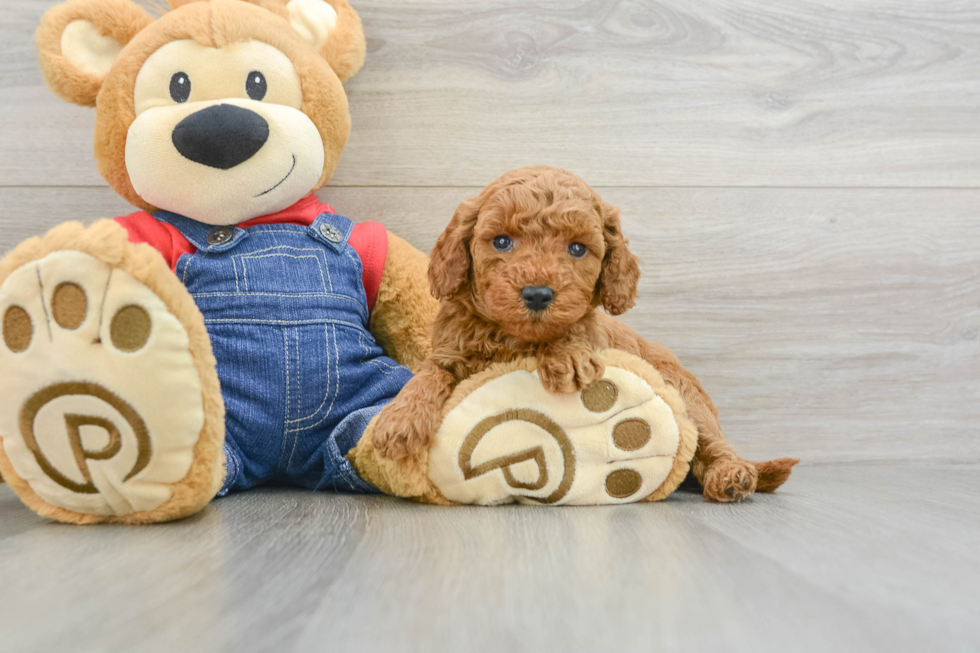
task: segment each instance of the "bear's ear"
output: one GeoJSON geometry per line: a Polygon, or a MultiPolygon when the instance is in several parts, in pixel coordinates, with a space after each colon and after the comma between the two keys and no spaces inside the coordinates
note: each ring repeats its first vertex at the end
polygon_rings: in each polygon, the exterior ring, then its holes
{"type": "Polygon", "coordinates": [[[365,57],[365,39],[359,16],[345,0],[288,0],[285,5],[288,13],[288,19],[293,28],[317,49],[342,81],[346,81],[361,68],[365,57]]]}
{"type": "Polygon", "coordinates": [[[59,96],[70,102],[86,106],[94,106],[98,92],[117,55],[130,40],[154,20],[143,9],[128,0],[71,0],[50,10],[44,16],[35,35],[42,70],[49,85],[59,96]]]}

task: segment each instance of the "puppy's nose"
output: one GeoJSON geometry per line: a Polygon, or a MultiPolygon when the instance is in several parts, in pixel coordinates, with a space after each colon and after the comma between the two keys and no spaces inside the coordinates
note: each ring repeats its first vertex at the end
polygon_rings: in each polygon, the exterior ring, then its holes
{"type": "Polygon", "coordinates": [[[548,307],[554,299],[554,292],[551,288],[543,286],[527,286],[522,289],[521,296],[528,308],[533,311],[541,311],[548,307]]]}
{"type": "Polygon", "coordinates": [[[172,134],[172,142],[180,154],[190,160],[207,166],[224,170],[232,168],[249,159],[261,149],[269,137],[269,126],[266,120],[253,111],[229,104],[218,104],[198,111],[182,119],[175,127],[172,134]]]}

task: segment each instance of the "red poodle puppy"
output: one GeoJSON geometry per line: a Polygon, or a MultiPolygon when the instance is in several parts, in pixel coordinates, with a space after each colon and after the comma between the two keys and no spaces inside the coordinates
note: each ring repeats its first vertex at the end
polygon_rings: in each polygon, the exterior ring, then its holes
{"type": "Polygon", "coordinates": [[[570,172],[545,166],[535,166],[511,171],[486,187],[478,197],[462,202],[432,252],[429,275],[432,292],[442,303],[434,326],[433,351],[412,380],[378,418],[373,434],[374,446],[383,457],[398,460],[417,455],[431,446],[442,407],[458,383],[494,363],[534,356],[542,385],[551,392],[576,392],[603,376],[604,366],[597,352],[607,348],[619,349],[643,358],[680,392],[699,433],[693,470],[711,501],[736,501],[757,491],[772,492],[787,479],[798,460],[786,458],[758,464],[739,458],[720,430],[715,407],[698,382],[666,347],[645,341],[630,328],[612,318],[634,306],[640,272],[638,259],[630,252],[620,227],[619,211],[602,200],[590,186],[570,172]]]}

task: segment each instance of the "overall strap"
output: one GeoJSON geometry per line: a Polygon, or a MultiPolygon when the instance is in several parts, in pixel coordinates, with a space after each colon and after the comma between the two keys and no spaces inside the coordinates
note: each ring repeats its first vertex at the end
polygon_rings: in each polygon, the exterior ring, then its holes
{"type": "Polygon", "coordinates": [[[236,226],[218,226],[208,225],[168,211],[153,212],[153,217],[162,222],[172,225],[192,244],[196,247],[199,252],[216,253],[232,249],[248,236],[247,231],[236,226]]]}
{"type": "Polygon", "coordinates": [[[347,245],[354,227],[354,222],[343,216],[332,213],[321,213],[308,228],[308,233],[310,237],[338,253],[342,252],[347,245]]]}
{"type": "MultiPolygon", "coordinates": [[[[271,227],[275,226],[281,229],[283,225],[259,225],[245,230],[238,226],[218,226],[208,225],[168,211],[159,211],[153,214],[155,218],[176,228],[199,252],[220,253],[233,249],[249,237],[249,231],[254,230],[259,233],[271,227]]],[[[308,236],[339,254],[347,244],[354,227],[354,222],[343,216],[326,212],[320,214],[309,227],[305,228],[297,225],[290,225],[300,233],[304,228],[308,236]]]]}

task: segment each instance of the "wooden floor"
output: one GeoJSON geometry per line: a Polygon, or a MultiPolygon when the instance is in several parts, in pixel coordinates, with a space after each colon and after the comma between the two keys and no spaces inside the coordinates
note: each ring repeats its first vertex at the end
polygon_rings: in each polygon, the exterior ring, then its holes
{"type": "Polygon", "coordinates": [[[20,505],[9,489],[0,489],[0,629],[3,651],[362,651],[490,652],[601,651],[975,651],[980,645],[980,464],[810,465],[799,470],[784,491],[734,506],[705,503],[697,494],[678,493],[661,504],[605,508],[445,508],[418,506],[390,498],[305,493],[291,490],[261,490],[217,500],[200,515],[180,523],[146,528],[66,526],[45,522],[20,505]]]}
{"type": "MultiPolygon", "coordinates": [[[[427,251],[459,202],[508,169],[535,162],[572,168],[623,210],[624,228],[645,264],[639,306],[622,318],[644,335],[672,347],[712,393],[728,437],[750,458],[796,455],[804,461],[783,492],[736,506],[713,506],[688,493],[660,505],[606,509],[436,509],[385,499],[264,491],[216,501],[205,513],[184,523],[150,528],[70,528],[39,520],[0,486],[0,651],[503,650],[980,651],[980,211],[980,0],[351,0],[364,19],[369,51],[364,70],[347,84],[354,130],[335,178],[319,195],[355,220],[378,220],[427,251]]],[[[131,212],[97,174],[91,155],[94,112],[63,104],[43,85],[31,36],[50,0],[3,0],[0,11],[0,252],[67,219],[89,220],[131,212]]]]}

